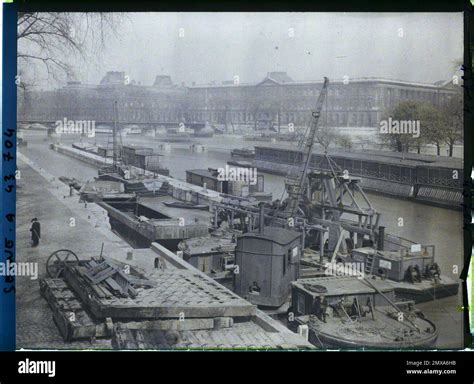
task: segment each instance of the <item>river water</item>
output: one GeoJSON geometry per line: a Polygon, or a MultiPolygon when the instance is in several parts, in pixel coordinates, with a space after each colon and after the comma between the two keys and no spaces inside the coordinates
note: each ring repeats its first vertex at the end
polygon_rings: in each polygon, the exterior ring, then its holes
{"type": "MultiPolygon", "coordinates": [[[[462,212],[422,204],[368,193],[369,199],[376,210],[382,214],[380,224],[386,226],[386,232],[412,240],[419,243],[435,245],[436,258],[444,276],[457,280],[462,269],[463,249],[462,212]],[[403,218],[403,227],[398,226],[399,218],[403,218]]],[[[169,168],[171,176],[185,181],[185,171],[191,169],[215,168],[224,167],[230,158],[230,149],[235,148],[252,148],[256,143],[246,142],[241,137],[229,135],[194,141],[205,144],[208,149],[203,153],[193,153],[190,149],[191,143],[171,143],[171,152],[163,152],[163,165],[169,168]]],[[[84,181],[92,178],[98,174],[96,168],[50,150],[47,146],[51,143],[43,132],[27,132],[24,137],[29,146],[20,148],[21,152],[36,162],[55,176],[69,176],[84,181]]],[[[418,305],[428,318],[436,323],[440,331],[438,342],[438,348],[462,348],[462,313],[456,308],[463,303],[460,294],[456,297],[450,297],[418,305]]],[[[283,177],[265,174],[265,191],[273,193],[273,198],[281,198],[284,189],[283,177]]],[[[142,144],[157,149],[162,142],[150,138],[137,138],[125,137],[124,143],[142,144]]],[[[107,139],[98,135],[95,139],[89,139],[89,142],[106,143],[107,139]]],[[[76,138],[61,139],[63,143],[69,143],[80,140],[76,138]]]]}

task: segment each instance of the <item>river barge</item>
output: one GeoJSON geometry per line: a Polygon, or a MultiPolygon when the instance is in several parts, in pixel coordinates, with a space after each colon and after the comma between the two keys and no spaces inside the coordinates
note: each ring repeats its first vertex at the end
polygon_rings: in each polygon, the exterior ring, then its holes
{"type": "Polygon", "coordinates": [[[195,185],[213,190],[223,194],[239,197],[252,198],[259,202],[262,201],[272,202],[272,193],[265,192],[264,187],[264,175],[257,175],[256,169],[248,168],[241,168],[237,169],[226,167],[227,168],[215,169],[210,168],[206,169],[194,169],[186,171],[186,182],[195,185]]]}
{"type": "MultiPolygon", "coordinates": [[[[342,170],[347,170],[350,174],[361,178],[361,184],[365,190],[389,196],[411,199],[416,201],[454,209],[462,209],[463,195],[463,164],[462,159],[409,153],[400,153],[384,151],[344,151],[336,149],[330,149],[330,157],[342,170]]],[[[302,162],[302,153],[296,149],[290,149],[287,145],[273,144],[269,146],[256,146],[254,159],[232,159],[228,161],[229,165],[245,167],[255,167],[261,172],[285,176],[288,174],[297,172],[302,162]]],[[[328,171],[330,167],[321,150],[317,150],[312,154],[309,164],[309,169],[320,169],[328,171]]]]}
{"type": "MultiPolygon", "coordinates": [[[[128,165],[159,174],[169,176],[169,169],[161,165],[160,159],[162,155],[154,153],[153,148],[136,145],[121,145],[121,157],[123,165],[128,165]]],[[[85,142],[77,142],[72,144],[72,148],[77,150],[86,152],[104,159],[104,164],[113,159],[113,148],[109,148],[108,146],[102,146],[85,142]]]]}
{"type": "Polygon", "coordinates": [[[135,246],[140,248],[149,247],[153,242],[157,242],[176,252],[179,241],[186,239],[207,236],[209,232],[211,214],[205,210],[183,208],[163,203],[175,202],[179,203],[180,201],[168,195],[163,196],[147,197],[140,198],[136,201],[124,202],[99,201],[98,204],[107,211],[111,228],[119,233],[135,246]]]}
{"type": "Polygon", "coordinates": [[[236,148],[231,151],[231,157],[234,158],[238,158],[253,159],[255,156],[255,150],[246,148],[236,148]]]}
{"type": "Polygon", "coordinates": [[[407,301],[397,302],[394,290],[391,286],[380,280],[370,281],[356,277],[341,277],[331,276],[312,279],[302,279],[292,283],[292,305],[289,311],[295,315],[294,327],[299,326],[300,331],[308,332],[308,338],[311,343],[320,348],[381,349],[421,349],[434,347],[438,336],[437,328],[430,320],[426,319],[420,311],[416,310],[413,302],[407,301]]]}

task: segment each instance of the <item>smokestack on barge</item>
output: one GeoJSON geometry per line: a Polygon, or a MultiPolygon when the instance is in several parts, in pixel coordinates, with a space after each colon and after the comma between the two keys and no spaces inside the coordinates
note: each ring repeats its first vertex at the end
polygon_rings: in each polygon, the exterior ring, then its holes
{"type": "Polygon", "coordinates": [[[382,251],[384,250],[384,245],[385,231],[385,227],[383,226],[379,226],[377,241],[377,250],[382,251]]]}

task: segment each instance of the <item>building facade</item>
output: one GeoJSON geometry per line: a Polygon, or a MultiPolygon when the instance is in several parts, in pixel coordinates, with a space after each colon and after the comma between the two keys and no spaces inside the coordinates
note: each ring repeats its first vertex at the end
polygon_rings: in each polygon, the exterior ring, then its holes
{"type": "MultiPolygon", "coordinates": [[[[185,86],[174,84],[169,76],[158,75],[151,87],[132,82],[123,72],[108,72],[99,85],[85,85],[72,81],[59,90],[39,92],[18,92],[19,121],[52,121],[65,119],[95,120],[98,124],[112,122],[114,118],[114,101],[117,100],[119,122],[133,124],[198,124],[209,123],[228,127],[245,126],[257,130],[271,126],[282,130],[305,126],[309,120],[324,81],[295,81],[284,72],[269,72],[261,82],[254,84],[242,84],[237,81],[225,82],[219,85],[214,84],[185,86]]],[[[375,78],[347,79],[331,80],[321,119],[323,125],[338,127],[375,127],[385,113],[402,101],[416,101],[430,103],[436,106],[443,104],[456,92],[461,91],[461,86],[449,83],[424,84],[375,78]]]]}
{"type": "MultiPolygon", "coordinates": [[[[258,127],[260,121],[271,121],[273,125],[282,128],[289,126],[304,126],[308,123],[324,81],[308,81],[302,82],[294,81],[283,72],[270,72],[264,80],[257,84],[231,84],[192,86],[188,88],[188,115],[192,121],[207,121],[215,123],[248,124],[258,127]]],[[[331,81],[322,114],[321,122],[327,126],[342,127],[376,127],[384,113],[403,101],[416,101],[429,103],[439,106],[461,87],[450,86],[446,84],[421,84],[374,78],[348,79],[331,81]]]]}

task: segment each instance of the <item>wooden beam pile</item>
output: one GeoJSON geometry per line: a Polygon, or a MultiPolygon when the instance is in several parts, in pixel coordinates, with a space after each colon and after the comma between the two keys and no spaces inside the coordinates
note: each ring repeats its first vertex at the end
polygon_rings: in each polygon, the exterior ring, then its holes
{"type": "Polygon", "coordinates": [[[53,317],[63,337],[67,341],[85,338],[111,337],[113,325],[119,323],[122,330],[147,330],[153,332],[175,332],[202,330],[211,330],[232,327],[236,318],[245,319],[256,315],[256,307],[214,282],[207,279],[192,271],[175,269],[155,271],[149,280],[129,266],[109,261],[82,260],[76,265],[66,265],[62,279],[41,279],[41,292],[48,302],[53,312],[53,317]]]}

